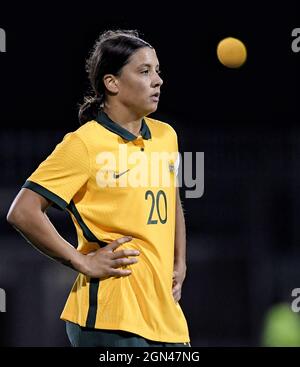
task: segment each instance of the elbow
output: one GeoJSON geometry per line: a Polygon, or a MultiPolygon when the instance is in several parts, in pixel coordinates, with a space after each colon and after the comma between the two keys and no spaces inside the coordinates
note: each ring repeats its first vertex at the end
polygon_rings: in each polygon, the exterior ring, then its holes
{"type": "Polygon", "coordinates": [[[17,228],[24,226],[29,227],[33,220],[44,211],[43,209],[47,207],[48,202],[40,196],[36,194],[31,192],[30,190],[22,189],[16,197],[10,207],[6,217],[8,223],[17,228]]]}
{"type": "Polygon", "coordinates": [[[22,209],[17,206],[13,206],[15,207],[10,207],[10,208],[7,214],[6,219],[9,224],[15,227],[19,227],[21,223],[23,223],[27,216],[27,215],[22,209]]]}
{"type": "Polygon", "coordinates": [[[16,224],[18,215],[17,216],[16,210],[11,207],[10,208],[7,214],[6,219],[9,224],[13,226],[14,225],[16,224]]]}

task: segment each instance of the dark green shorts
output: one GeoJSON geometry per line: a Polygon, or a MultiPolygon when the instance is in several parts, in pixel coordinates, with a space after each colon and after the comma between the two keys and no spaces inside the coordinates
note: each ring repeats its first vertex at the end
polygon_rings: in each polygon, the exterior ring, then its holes
{"type": "Polygon", "coordinates": [[[97,329],[82,327],[74,323],[66,321],[66,329],[68,337],[72,346],[75,347],[190,347],[190,343],[165,343],[153,341],[144,338],[138,335],[129,332],[118,330],[102,330],[97,329]]]}

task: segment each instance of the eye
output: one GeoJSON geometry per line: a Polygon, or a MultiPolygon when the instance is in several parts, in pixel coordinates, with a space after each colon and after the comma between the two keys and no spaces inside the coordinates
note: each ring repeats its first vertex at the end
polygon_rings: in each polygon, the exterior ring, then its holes
{"type": "Polygon", "coordinates": [[[148,74],[149,72],[149,70],[145,70],[140,72],[143,74],[148,74]]]}

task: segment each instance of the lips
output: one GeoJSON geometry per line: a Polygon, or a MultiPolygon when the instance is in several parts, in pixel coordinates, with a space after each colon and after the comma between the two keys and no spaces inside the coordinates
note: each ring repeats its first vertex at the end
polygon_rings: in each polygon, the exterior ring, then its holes
{"type": "Polygon", "coordinates": [[[151,97],[155,97],[159,98],[160,94],[160,92],[157,92],[153,94],[152,93],[151,97]]]}
{"type": "Polygon", "coordinates": [[[152,96],[151,94],[151,99],[156,102],[160,101],[159,100],[160,93],[158,92],[154,93],[152,96]]]}

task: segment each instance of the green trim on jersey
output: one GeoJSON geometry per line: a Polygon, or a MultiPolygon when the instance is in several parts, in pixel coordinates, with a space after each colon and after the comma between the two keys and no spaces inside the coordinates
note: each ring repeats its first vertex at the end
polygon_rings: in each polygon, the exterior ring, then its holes
{"type": "Polygon", "coordinates": [[[100,279],[98,278],[90,278],[89,297],[89,305],[86,323],[86,327],[93,328],[95,328],[96,318],[98,307],[98,292],[100,283],[100,279]]]}
{"type": "Polygon", "coordinates": [[[29,180],[27,180],[22,187],[22,188],[26,188],[31,190],[39,194],[49,200],[53,202],[54,204],[53,206],[61,210],[65,210],[68,204],[68,203],[57,195],[40,185],[29,180]]]}
{"type": "MultiPolygon", "coordinates": [[[[101,109],[96,118],[96,121],[102,125],[109,130],[117,134],[123,138],[129,141],[134,141],[137,137],[126,129],[121,126],[110,119],[108,115],[102,110],[101,109]]],[[[142,119],[141,131],[140,132],[143,138],[147,140],[152,138],[151,137],[151,133],[149,128],[144,119],[142,119]]]]}
{"type": "Polygon", "coordinates": [[[74,203],[72,199],[71,201],[67,207],[74,216],[78,224],[82,230],[84,237],[90,242],[95,242],[97,243],[102,247],[106,246],[107,244],[106,242],[98,240],[97,238],[91,231],[88,227],[83,220],[74,203]]]}

